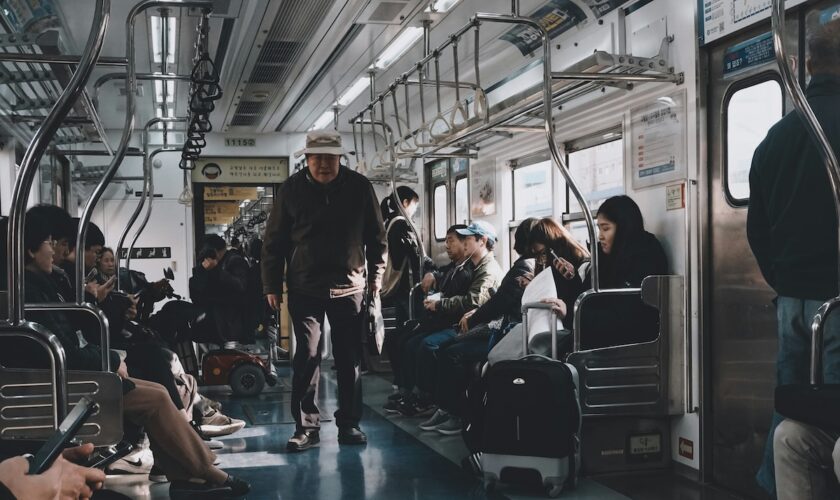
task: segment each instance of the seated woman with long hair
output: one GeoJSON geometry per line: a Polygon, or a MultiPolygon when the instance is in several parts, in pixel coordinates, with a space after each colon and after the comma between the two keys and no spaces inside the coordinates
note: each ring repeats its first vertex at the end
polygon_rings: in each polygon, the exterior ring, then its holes
{"type": "MultiPolygon", "coordinates": [[[[599,284],[601,289],[638,288],[646,276],[668,274],[667,259],[661,244],[655,236],[644,229],[644,221],[638,205],[628,196],[622,195],[609,198],[597,210],[599,274],[599,284]]],[[[589,349],[654,340],[658,333],[658,311],[642,302],[639,295],[611,297],[608,305],[601,302],[593,305],[581,322],[586,329],[582,338],[581,349],[589,349]]],[[[561,299],[548,299],[570,315],[578,294],[589,287],[591,270],[591,265],[585,269],[580,291],[576,294],[558,295],[561,299]]],[[[566,270],[567,266],[555,262],[555,268],[566,270]]]]}

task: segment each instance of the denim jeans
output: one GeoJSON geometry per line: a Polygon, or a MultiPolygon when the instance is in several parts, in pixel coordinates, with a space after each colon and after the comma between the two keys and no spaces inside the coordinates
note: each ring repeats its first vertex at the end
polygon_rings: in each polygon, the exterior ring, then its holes
{"type": "Polygon", "coordinates": [[[415,381],[417,388],[424,393],[432,395],[435,391],[437,378],[436,359],[436,354],[440,345],[458,336],[454,329],[448,329],[439,331],[427,336],[418,344],[418,348],[415,354],[416,355],[415,368],[416,372],[415,381]]]}
{"type": "MultiPolygon", "coordinates": [[[[822,305],[823,301],[802,299],[779,296],[777,303],[778,335],[779,342],[776,366],[776,385],[807,384],[810,380],[810,369],[811,323],[818,308],[822,305]]],[[[840,311],[835,311],[829,317],[824,330],[823,365],[824,383],[840,384],[840,311]]],[[[773,446],[774,434],[776,428],[784,418],[774,411],[766,444],[764,458],[756,477],[758,484],[772,495],[776,495],[773,446]]]]}

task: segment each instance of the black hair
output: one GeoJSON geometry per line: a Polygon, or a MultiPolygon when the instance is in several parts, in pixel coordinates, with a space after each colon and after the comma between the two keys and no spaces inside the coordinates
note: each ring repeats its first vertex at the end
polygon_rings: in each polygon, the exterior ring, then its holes
{"type": "Polygon", "coordinates": [[[225,240],[220,236],[216,234],[208,234],[204,236],[203,243],[203,247],[207,247],[211,248],[216,251],[224,250],[227,246],[225,240]]]}
{"type": "MultiPolygon", "coordinates": [[[[92,246],[105,246],[105,238],[100,228],[94,222],[89,222],[86,235],[85,250],[89,250],[92,246]]],[[[71,236],[68,240],[69,248],[71,251],[76,248],[77,244],[76,238],[76,234],[80,220],[79,218],[72,218],[73,230],[71,236]]]]}
{"type": "Polygon", "coordinates": [[[533,218],[528,218],[522,221],[517,228],[514,234],[514,251],[519,255],[523,257],[532,257],[529,242],[531,230],[538,223],[539,219],[531,217],[533,218]]]}
{"type": "Polygon", "coordinates": [[[606,199],[598,209],[597,216],[602,216],[614,223],[616,227],[612,252],[615,256],[616,261],[621,261],[630,248],[645,231],[643,219],[639,206],[629,196],[621,195],[606,199]]]}
{"type": "Polygon", "coordinates": [[[38,251],[44,242],[52,239],[51,229],[52,229],[49,219],[42,213],[37,212],[33,214],[26,213],[24,228],[24,259],[26,264],[33,260],[29,253],[30,252],[34,253],[38,251]]]}
{"type": "MultiPolygon", "coordinates": [[[[399,214],[399,210],[394,201],[393,192],[383,199],[380,204],[383,220],[387,221],[399,214]]],[[[403,185],[396,188],[397,197],[400,201],[400,203],[415,201],[419,201],[420,198],[417,192],[411,188],[403,185]]]]}
{"type": "Polygon", "coordinates": [[[68,242],[73,241],[75,243],[77,224],[66,210],[58,206],[47,204],[40,204],[30,208],[27,212],[27,216],[33,216],[40,217],[48,222],[51,228],[51,235],[54,240],[66,239],[68,242]]]}
{"type": "Polygon", "coordinates": [[[487,250],[492,252],[496,243],[496,240],[488,237],[483,237],[487,240],[485,245],[487,250]]]}
{"type": "Polygon", "coordinates": [[[240,243],[240,241],[237,237],[233,237],[231,240],[231,246],[234,247],[239,247],[240,243]]]}
{"type": "Polygon", "coordinates": [[[807,40],[808,54],[810,61],[812,72],[816,74],[826,73],[833,74],[840,74],[840,18],[829,22],[817,28],[809,35],[807,40]]]}
{"type": "Polygon", "coordinates": [[[466,229],[468,226],[464,224],[454,224],[448,228],[446,234],[447,236],[451,234],[457,237],[461,242],[467,237],[457,232],[459,230],[466,229]]]}

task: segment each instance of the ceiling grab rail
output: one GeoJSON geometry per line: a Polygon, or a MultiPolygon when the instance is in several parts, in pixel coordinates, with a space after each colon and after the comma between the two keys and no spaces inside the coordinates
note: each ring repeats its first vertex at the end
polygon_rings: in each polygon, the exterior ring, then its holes
{"type": "Polygon", "coordinates": [[[419,86],[419,94],[421,118],[421,124],[415,136],[415,144],[420,148],[431,147],[436,145],[431,135],[430,125],[426,119],[424,92],[425,69],[423,63],[418,63],[417,66],[419,86]],[[427,141],[423,134],[428,134],[428,141],[427,141]]]}
{"type": "MultiPolygon", "coordinates": [[[[152,159],[148,155],[149,132],[152,126],[158,123],[167,123],[188,122],[188,117],[175,118],[173,117],[167,117],[163,118],[155,118],[146,123],[142,131],[142,137],[144,158],[142,166],[143,174],[143,179],[142,196],[120,237],[115,256],[115,269],[119,270],[120,256],[121,249],[123,248],[129,232],[136,222],[146,203],[150,196],[150,191],[149,186],[152,181],[152,159]]],[[[121,281],[121,274],[117,271],[116,278],[116,285],[118,290],[124,290],[121,281]]],[[[127,253],[127,262],[130,261],[130,249],[127,253]]],[[[131,277],[129,272],[128,276],[129,282],[129,287],[131,284],[131,277]]],[[[165,149],[170,149],[165,146],[165,149]]]]}
{"type": "Polygon", "coordinates": [[[399,108],[396,95],[396,89],[399,84],[395,83],[390,86],[390,92],[392,100],[392,104],[394,109],[394,118],[397,125],[397,129],[398,133],[396,149],[397,149],[399,153],[412,153],[416,151],[416,148],[410,150],[410,145],[406,146],[408,138],[404,136],[403,127],[402,129],[403,120],[399,113],[399,108]]]}
{"type": "Polygon", "coordinates": [[[440,77],[440,67],[439,60],[440,52],[436,50],[433,52],[434,56],[435,80],[436,102],[437,115],[433,118],[428,127],[429,133],[433,140],[436,142],[446,137],[452,133],[452,128],[446,119],[442,111],[440,90],[441,86],[440,77]],[[435,132],[435,126],[441,123],[446,127],[442,133],[435,132]]]}
{"type": "MultiPolygon", "coordinates": [[[[475,41],[474,48],[474,56],[475,88],[473,107],[473,113],[475,117],[487,122],[489,121],[489,107],[486,93],[481,86],[479,63],[480,31],[480,25],[477,19],[474,22],[475,29],[474,30],[475,41]]],[[[547,105],[550,107],[550,101],[547,105]]]]}
{"type": "Polygon", "coordinates": [[[9,216],[7,241],[8,269],[7,281],[8,299],[8,319],[0,324],[0,336],[20,336],[34,340],[47,350],[50,360],[52,383],[53,424],[56,429],[67,413],[68,393],[66,361],[64,349],[54,334],[37,324],[25,321],[24,294],[24,251],[23,246],[26,204],[38,166],[54,135],[65,117],[69,114],[84,88],[101,53],[110,18],[110,0],[97,0],[91,30],[84,50],[77,67],[66,87],[44,121],[35,133],[23,157],[14,187],[9,216]]]}
{"type": "Polygon", "coordinates": [[[451,111],[449,123],[453,130],[459,130],[467,126],[469,119],[468,111],[461,100],[460,95],[459,58],[458,44],[460,36],[451,36],[453,50],[454,70],[455,104],[451,111]],[[460,123],[457,121],[460,116],[460,123]]]}
{"type": "Polygon", "coordinates": [[[380,110],[382,115],[381,122],[382,122],[383,134],[386,139],[385,144],[385,148],[383,151],[381,164],[395,168],[397,160],[397,156],[394,147],[394,139],[392,131],[390,127],[386,128],[386,115],[384,103],[384,95],[380,95],[379,98],[380,110]],[[389,158],[387,162],[385,160],[385,156],[386,152],[389,158]]]}
{"type": "MultiPolygon", "coordinates": [[[[543,90],[544,128],[551,156],[564,178],[570,190],[579,204],[584,215],[590,246],[591,272],[591,289],[595,292],[600,291],[599,276],[598,241],[596,237],[594,218],[587,202],[574,179],[567,165],[554,136],[552,97],[551,53],[550,40],[547,30],[538,22],[529,18],[499,14],[477,13],[472,18],[477,34],[479,23],[483,21],[525,25],[529,26],[538,32],[541,39],[543,55],[543,90]]],[[[476,55],[481,41],[476,37],[476,55]]],[[[476,72],[476,84],[480,89],[479,76],[476,72]]]]}
{"type": "MultiPolygon", "coordinates": [[[[771,22],[776,59],[784,85],[806,127],[824,162],[833,194],[836,214],[840,221],[840,165],[823,128],[818,121],[799,84],[788,65],[784,37],[785,13],[784,0],[772,0],[771,22]]],[[[810,374],[811,384],[817,385],[823,383],[822,357],[824,329],[829,314],[840,306],[840,296],[827,301],[819,308],[812,321],[811,357],[810,374]]],[[[838,244],[838,255],[840,255],[840,238],[838,244]]],[[[837,281],[840,283],[840,273],[837,281]]]]}
{"type": "MultiPolygon", "coordinates": [[[[126,37],[125,41],[127,62],[127,72],[125,82],[126,117],[119,145],[103,177],[87,201],[80,218],[77,234],[77,245],[84,245],[86,238],[89,221],[98,202],[117,171],[124,157],[134,127],[136,106],[135,95],[137,85],[135,61],[135,21],[140,14],[151,8],[187,8],[191,7],[207,9],[212,8],[212,1],[206,0],[144,0],[133,7],[129,12],[126,22],[126,37]]],[[[76,291],[76,304],[82,304],[84,300],[84,259],[77,259],[75,283],[76,291]]]]}
{"type": "Polygon", "coordinates": [[[401,135],[402,139],[399,148],[401,152],[409,154],[414,153],[419,149],[416,136],[412,131],[410,119],[410,92],[408,82],[408,75],[404,74],[402,78],[404,89],[405,122],[407,130],[405,136],[401,135]],[[409,142],[410,140],[415,142],[413,144],[409,142]]]}

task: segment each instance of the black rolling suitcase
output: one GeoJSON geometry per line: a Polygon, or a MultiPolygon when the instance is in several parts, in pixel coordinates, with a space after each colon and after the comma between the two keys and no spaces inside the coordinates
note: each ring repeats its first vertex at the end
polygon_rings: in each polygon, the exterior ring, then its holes
{"type": "Polygon", "coordinates": [[[546,303],[523,304],[523,332],[526,356],[518,360],[498,362],[489,369],[486,377],[487,385],[481,462],[486,488],[491,491],[497,483],[538,483],[544,487],[549,496],[555,497],[567,486],[573,488],[576,484],[580,461],[580,442],[581,414],[578,395],[578,376],[574,367],[556,359],[557,351],[556,322],[553,317],[551,323],[552,353],[553,359],[538,355],[528,355],[528,336],[527,309],[551,309],[546,303]]]}

